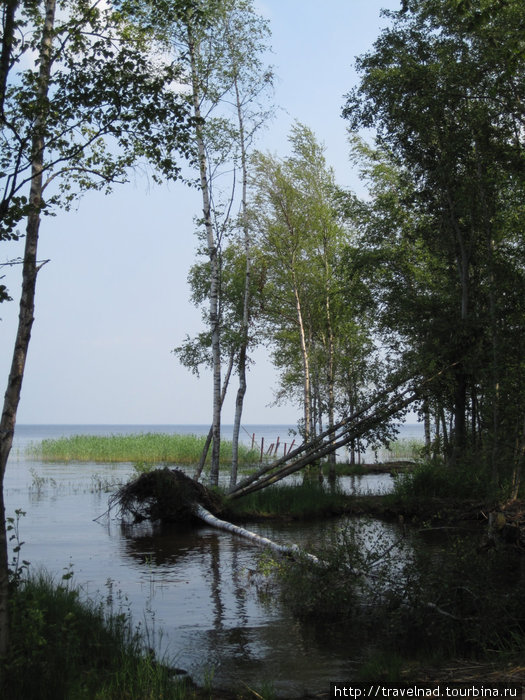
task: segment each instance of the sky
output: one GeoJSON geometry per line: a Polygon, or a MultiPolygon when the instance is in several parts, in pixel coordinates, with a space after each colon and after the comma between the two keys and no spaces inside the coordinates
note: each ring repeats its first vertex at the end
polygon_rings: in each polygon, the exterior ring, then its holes
{"type": "MultiPolygon", "coordinates": [[[[137,171],[129,184],[117,187],[112,194],[88,193],[73,211],[43,218],[38,259],[50,259],[39,273],[34,323],[17,422],[25,424],[208,424],[211,419],[211,374],[203,371],[198,379],[179,364],[171,350],[203,327],[200,312],[189,303],[188,270],[195,260],[196,241],[194,219],[201,211],[198,192],[180,183],[155,186],[145,174],[137,171]]],[[[269,57],[277,75],[275,92],[276,116],[259,138],[257,148],[284,157],[289,154],[288,135],[296,119],[310,127],[325,146],[327,162],[334,168],[339,185],[359,190],[360,184],[348,158],[346,122],[340,117],[345,95],[359,80],[354,68],[355,57],[370,49],[387,20],[379,16],[381,8],[400,9],[398,0],[256,0],[257,11],[271,22],[273,56],[269,57]]],[[[273,405],[278,380],[264,349],[259,349],[249,373],[243,424],[296,424],[301,408],[291,404],[273,405]]],[[[19,268],[6,269],[4,281],[15,301],[0,305],[0,381],[5,391],[18,315],[19,268]]],[[[0,253],[0,263],[22,254],[16,243],[6,243],[0,253]]],[[[233,423],[235,388],[223,409],[223,423],[233,423]]]]}

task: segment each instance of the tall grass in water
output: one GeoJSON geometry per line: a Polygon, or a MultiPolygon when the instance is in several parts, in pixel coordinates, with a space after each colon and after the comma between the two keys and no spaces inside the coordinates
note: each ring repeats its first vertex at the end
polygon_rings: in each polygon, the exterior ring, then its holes
{"type": "Polygon", "coordinates": [[[57,584],[44,573],[30,578],[14,588],[10,602],[11,641],[8,656],[4,663],[0,696],[8,700],[118,700],[126,698],[181,700],[192,696],[186,687],[174,679],[171,669],[144,653],[142,637],[131,626],[127,613],[107,615],[102,604],[81,601],[77,590],[67,584],[57,584]]]}
{"type": "MultiPolygon", "coordinates": [[[[42,460],[51,461],[124,462],[161,463],[184,465],[198,464],[206,438],[192,434],[142,433],[144,434],[119,434],[107,436],[78,435],[53,439],[47,439],[31,445],[29,449],[31,455],[42,460]]],[[[256,463],[259,458],[258,452],[250,450],[245,445],[239,445],[239,459],[242,464],[256,463]]],[[[221,463],[231,463],[232,447],[231,441],[221,441],[221,463]]]]}

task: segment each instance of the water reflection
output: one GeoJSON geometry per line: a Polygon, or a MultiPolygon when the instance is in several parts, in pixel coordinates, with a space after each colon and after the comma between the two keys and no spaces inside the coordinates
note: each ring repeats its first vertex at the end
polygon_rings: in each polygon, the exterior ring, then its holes
{"type": "MultiPolygon", "coordinates": [[[[194,530],[175,527],[154,527],[142,525],[120,527],[120,553],[137,572],[151,596],[148,605],[156,610],[156,623],[161,624],[173,648],[178,648],[177,665],[183,664],[202,683],[212,667],[215,681],[219,685],[234,687],[247,683],[253,687],[272,680],[277,691],[287,695],[326,690],[330,679],[349,676],[361,650],[358,640],[350,642],[339,634],[336,625],[321,629],[317,626],[301,624],[282,607],[274,592],[262,600],[251,581],[259,552],[251,544],[239,538],[204,527],[194,530]]],[[[338,528],[332,522],[320,534],[319,524],[312,523],[304,527],[291,523],[281,527],[277,525],[252,526],[262,534],[285,542],[293,538],[301,544],[327,543],[337,536],[338,528]]]]}
{"type": "MultiPolygon", "coordinates": [[[[120,590],[136,622],[148,626],[148,643],[177,666],[188,670],[199,684],[212,674],[216,685],[233,688],[246,684],[255,689],[270,680],[279,694],[289,696],[328,691],[329,680],[352,678],[364,648],[357,634],[348,637],[339,625],[300,624],[282,605],[272,589],[262,598],[252,580],[260,551],[252,544],[233,535],[208,528],[186,529],[179,526],[123,525],[117,520],[94,520],[107,509],[108,495],[93,487],[102,480],[126,480],[132,472],[131,465],[43,464],[25,459],[19,452],[9,466],[6,478],[6,497],[8,516],[18,507],[28,512],[21,524],[23,555],[35,568],[42,565],[59,577],[71,560],[76,581],[87,595],[120,590]]],[[[249,525],[251,530],[282,543],[295,542],[307,550],[320,549],[321,553],[343,535],[347,518],[323,522],[249,525]]],[[[387,475],[341,478],[343,488],[355,492],[382,489],[391,478],[387,475]]],[[[370,547],[378,531],[388,544],[400,536],[397,526],[379,524],[379,531],[364,523],[364,538],[370,547]]]]}

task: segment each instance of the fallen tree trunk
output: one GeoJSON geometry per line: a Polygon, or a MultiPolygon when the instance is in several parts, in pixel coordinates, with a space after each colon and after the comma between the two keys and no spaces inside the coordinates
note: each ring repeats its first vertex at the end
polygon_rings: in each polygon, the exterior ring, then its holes
{"type": "Polygon", "coordinates": [[[295,544],[281,545],[237,525],[220,519],[212,511],[221,512],[221,501],[215,494],[180,471],[165,468],[152,471],[141,475],[118,490],[110,499],[109,509],[118,508],[121,517],[131,516],[136,523],[144,520],[187,523],[197,519],[212,527],[224,530],[249,540],[253,543],[268,548],[277,553],[291,557],[303,557],[315,564],[324,564],[316,556],[304,552],[295,544]]]}
{"type": "Polygon", "coordinates": [[[318,564],[322,563],[320,559],[313,555],[302,551],[296,544],[286,545],[280,545],[269,539],[252,532],[232,523],[219,519],[209,511],[199,504],[197,502],[194,506],[194,512],[196,516],[207,524],[214,528],[221,529],[249,540],[253,543],[260,546],[266,547],[277,553],[292,556],[296,556],[300,555],[306,558],[313,563],[318,564]]]}

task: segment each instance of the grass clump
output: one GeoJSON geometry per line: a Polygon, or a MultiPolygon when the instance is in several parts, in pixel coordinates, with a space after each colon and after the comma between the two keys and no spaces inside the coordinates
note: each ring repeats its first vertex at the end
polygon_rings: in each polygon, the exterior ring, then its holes
{"type": "Polygon", "coordinates": [[[67,583],[56,584],[47,574],[40,573],[14,585],[10,601],[10,625],[11,639],[8,657],[0,664],[1,676],[0,696],[6,700],[120,700],[125,698],[179,700],[190,697],[184,684],[175,678],[173,670],[161,663],[156,662],[152,655],[145,654],[141,635],[133,629],[126,613],[106,614],[103,604],[81,601],[79,591],[67,583]]]}
{"type": "MultiPolygon", "coordinates": [[[[134,462],[144,464],[159,463],[185,465],[192,465],[198,463],[206,440],[205,436],[189,434],[142,433],[140,434],[118,434],[107,436],[81,435],[44,440],[30,446],[29,451],[33,457],[47,461],[67,462],[71,461],[90,462],[134,462]]],[[[239,445],[239,461],[243,464],[252,464],[258,461],[259,455],[257,451],[249,450],[245,445],[239,445]]],[[[232,441],[221,441],[220,461],[225,464],[231,463],[232,449],[232,441]]]]}
{"type": "Polygon", "coordinates": [[[247,495],[227,503],[228,515],[238,518],[246,516],[267,516],[272,515],[296,518],[303,518],[336,514],[343,512],[348,502],[348,498],[336,487],[325,488],[320,484],[314,481],[307,481],[303,484],[289,485],[275,485],[247,495]]]}

